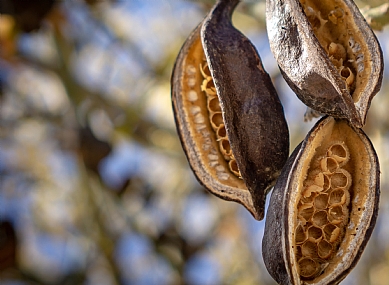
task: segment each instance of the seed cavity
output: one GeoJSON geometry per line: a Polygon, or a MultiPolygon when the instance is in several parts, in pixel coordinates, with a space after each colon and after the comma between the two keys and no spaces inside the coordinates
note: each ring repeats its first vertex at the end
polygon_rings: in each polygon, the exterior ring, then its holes
{"type": "Polygon", "coordinates": [[[203,64],[200,64],[200,70],[203,80],[201,85],[201,89],[207,97],[207,107],[210,121],[212,128],[215,133],[217,141],[219,141],[219,148],[224,158],[228,164],[229,169],[233,174],[239,178],[241,178],[241,174],[238,168],[235,158],[234,158],[223,120],[222,111],[220,106],[220,102],[217,96],[216,89],[207,63],[204,59],[203,64]]]}
{"type": "Polygon", "coordinates": [[[349,172],[345,168],[350,159],[350,152],[344,142],[340,141],[334,141],[325,151],[325,155],[314,157],[310,163],[306,179],[301,190],[297,208],[297,219],[294,239],[295,243],[295,257],[297,261],[301,278],[308,280],[313,279],[323,273],[327,265],[336,254],[344,234],[344,227],[348,224],[349,216],[350,192],[349,191],[352,185],[352,178],[349,172]]]}
{"type": "MultiPolygon", "coordinates": [[[[365,69],[365,60],[361,44],[354,38],[352,23],[349,21],[350,13],[347,12],[347,8],[340,1],[324,1],[300,0],[305,14],[312,27],[313,31],[319,42],[326,52],[329,58],[346,84],[346,87],[352,96],[357,87],[362,83],[357,82],[357,77],[362,77],[361,74],[365,69]]],[[[355,94],[355,97],[360,96],[355,94]]]]}
{"type": "Polygon", "coordinates": [[[314,260],[311,258],[303,257],[298,261],[299,271],[300,276],[301,276],[304,278],[310,279],[314,277],[319,273],[320,267],[318,263],[314,260]]]}
{"type": "Polygon", "coordinates": [[[189,101],[194,102],[198,100],[198,95],[196,91],[192,90],[191,90],[187,93],[187,97],[189,101]]]}

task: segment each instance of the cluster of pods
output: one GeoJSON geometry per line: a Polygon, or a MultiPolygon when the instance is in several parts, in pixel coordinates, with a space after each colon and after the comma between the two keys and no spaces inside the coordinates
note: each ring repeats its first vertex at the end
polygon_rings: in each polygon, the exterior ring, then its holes
{"type": "Polygon", "coordinates": [[[253,44],[232,25],[231,18],[239,0],[218,0],[214,7],[186,40],[176,60],[171,81],[173,108],[179,137],[192,170],[201,184],[218,197],[240,203],[258,220],[263,220],[266,197],[272,188],[262,245],[265,264],[271,276],[280,284],[321,284],[337,284],[344,279],[357,262],[373,230],[377,216],[379,196],[379,163],[373,145],[362,129],[372,99],[380,89],[383,71],[382,53],[377,39],[352,0],[266,0],[266,19],[270,46],[283,76],[296,95],[310,108],[323,116],[289,157],[289,132],[282,105],[270,78],[264,69],[260,58],[253,44]]]}

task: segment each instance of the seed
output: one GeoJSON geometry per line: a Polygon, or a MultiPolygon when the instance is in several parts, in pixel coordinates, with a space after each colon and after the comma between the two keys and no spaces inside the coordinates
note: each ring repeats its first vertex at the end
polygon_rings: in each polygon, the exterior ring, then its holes
{"type": "Polygon", "coordinates": [[[322,193],[318,195],[317,195],[314,200],[315,209],[318,210],[322,210],[327,208],[328,202],[328,194],[326,193],[322,193]]]}
{"type": "Polygon", "coordinates": [[[308,229],[308,239],[316,244],[316,243],[322,239],[322,232],[321,228],[314,226],[310,226],[308,229]]]}
{"type": "Polygon", "coordinates": [[[334,158],[339,164],[340,167],[344,165],[349,159],[349,152],[347,146],[343,143],[345,142],[334,142],[328,149],[327,156],[334,158]]]}
{"type": "Polygon", "coordinates": [[[296,237],[296,244],[300,244],[306,241],[307,237],[307,233],[304,229],[302,225],[298,225],[300,226],[297,226],[295,235],[296,237]]]}
{"type": "Polygon", "coordinates": [[[305,257],[316,258],[318,257],[318,251],[317,247],[316,242],[308,240],[301,246],[302,255],[305,257]]]}
{"type": "Polygon", "coordinates": [[[323,210],[322,210],[315,212],[314,216],[313,214],[312,222],[314,226],[321,228],[327,224],[328,224],[327,211],[323,210]]]}
{"type": "Polygon", "coordinates": [[[299,274],[304,277],[306,278],[310,278],[315,277],[318,273],[320,269],[319,265],[313,259],[309,258],[303,258],[299,260],[298,264],[299,270],[299,274]]]}
{"type": "Polygon", "coordinates": [[[330,257],[333,252],[333,248],[332,244],[325,240],[321,240],[318,244],[318,254],[321,259],[326,259],[330,257]]]}

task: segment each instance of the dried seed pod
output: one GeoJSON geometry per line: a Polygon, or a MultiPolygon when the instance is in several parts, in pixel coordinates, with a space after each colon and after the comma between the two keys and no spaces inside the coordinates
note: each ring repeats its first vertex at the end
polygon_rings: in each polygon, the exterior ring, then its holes
{"type": "Polygon", "coordinates": [[[192,33],[184,44],[176,61],[172,77],[172,99],[177,129],[185,152],[191,167],[197,178],[210,192],[223,199],[239,202],[247,208],[257,220],[262,220],[264,213],[264,206],[266,194],[273,185],[287,159],[289,150],[289,134],[282,106],[269,76],[264,70],[260,59],[255,48],[249,40],[231,25],[231,16],[238,0],[220,0],[205,19],[192,33]]]}
{"type": "Polygon", "coordinates": [[[356,264],[362,253],[375,225],[377,216],[379,196],[379,165],[377,156],[371,142],[361,129],[355,128],[347,120],[325,117],[318,122],[305,139],[295,150],[287,162],[273,190],[267,215],[263,243],[263,257],[268,271],[277,282],[282,285],[292,285],[310,284],[314,285],[337,284],[342,281],[356,264]],[[310,173],[317,160],[331,153],[334,143],[342,144],[347,151],[348,162],[344,164],[332,175],[348,173],[346,180],[342,180],[347,187],[333,189],[331,185],[325,194],[329,195],[320,200],[319,208],[316,200],[306,208],[303,203],[306,180],[310,178],[310,173]]]}
{"type": "Polygon", "coordinates": [[[325,113],[337,118],[346,118],[355,126],[360,127],[364,125],[366,117],[372,98],[380,90],[383,72],[383,61],[381,48],[373,32],[352,0],[328,0],[324,1],[304,0],[267,0],[267,28],[271,49],[279,65],[285,79],[301,100],[309,107],[321,113],[325,113]]]}

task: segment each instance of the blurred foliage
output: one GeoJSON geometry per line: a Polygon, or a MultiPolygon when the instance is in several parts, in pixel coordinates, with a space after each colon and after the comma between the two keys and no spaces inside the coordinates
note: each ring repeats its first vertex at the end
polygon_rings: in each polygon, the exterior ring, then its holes
{"type": "MultiPolygon", "coordinates": [[[[170,77],[173,64],[181,45],[213,4],[211,0],[195,1],[176,0],[168,1],[137,0],[119,1],[78,0],[44,1],[1,0],[0,23],[0,284],[191,284],[195,285],[218,284],[275,284],[266,271],[261,256],[261,244],[264,222],[256,222],[240,205],[223,201],[207,193],[195,180],[189,168],[176,134],[170,99],[170,77]]],[[[389,213],[388,193],[389,153],[388,72],[386,72],[382,90],[373,101],[365,130],[370,136],[380,157],[382,172],[382,187],[381,210],[376,229],[360,263],[342,284],[385,285],[389,279],[389,251],[387,239],[389,227],[385,220],[389,213]]],[[[234,23],[256,44],[267,70],[272,77],[284,106],[290,128],[292,149],[301,141],[314,122],[303,123],[305,108],[284,82],[269,50],[265,29],[264,1],[243,1],[234,16],[234,23]]],[[[371,24],[378,23],[377,32],[385,54],[389,51],[388,31],[384,26],[389,18],[384,7],[388,1],[358,1],[371,24]]]]}

